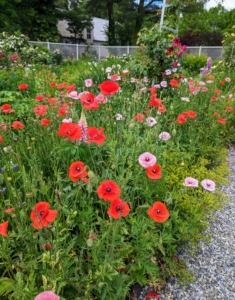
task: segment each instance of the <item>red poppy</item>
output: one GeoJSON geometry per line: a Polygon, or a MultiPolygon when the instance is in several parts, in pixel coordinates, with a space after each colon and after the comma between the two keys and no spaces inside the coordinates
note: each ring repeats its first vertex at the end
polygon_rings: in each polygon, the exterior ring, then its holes
{"type": "Polygon", "coordinates": [[[121,217],[125,217],[129,214],[130,210],[130,208],[127,202],[125,202],[122,200],[118,198],[112,201],[110,207],[107,212],[107,214],[115,219],[120,219],[121,217]]]}
{"type": "Polygon", "coordinates": [[[158,107],[162,105],[161,104],[163,100],[153,97],[150,96],[151,101],[148,103],[148,106],[158,107]]]}
{"type": "Polygon", "coordinates": [[[133,118],[137,121],[140,122],[144,122],[145,118],[144,114],[140,113],[139,113],[133,118]]]}
{"type": "Polygon", "coordinates": [[[52,249],[52,245],[50,244],[43,244],[42,247],[44,250],[52,249]]]}
{"type": "Polygon", "coordinates": [[[110,95],[114,94],[118,91],[120,87],[118,83],[113,81],[107,81],[109,80],[105,81],[101,84],[98,85],[99,88],[104,95],[110,95]]]}
{"type": "Polygon", "coordinates": [[[175,79],[171,79],[170,81],[170,85],[175,88],[181,87],[180,86],[180,85],[179,81],[175,79]]]}
{"type": "Polygon", "coordinates": [[[218,122],[222,124],[225,124],[226,122],[226,118],[221,118],[217,120],[219,121],[218,122]]]}
{"type": "Polygon", "coordinates": [[[221,115],[219,113],[215,112],[214,115],[215,117],[219,117],[221,115]]]}
{"type": "Polygon", "coordinates": [[[87,129],[87,133],[89,137],[89,140],[86,142],[89,144],[93,142],[97,144],[101,145],[105,142],[103,141],[108,137],[103,134],[104,130],[104,128],[99,129],[95,127],[91,127],[87,129]]]}
{"type": "Polygon", "coordinates": [[[58,109],[58,114],[59,116],[63,116],[67,114],[69,112],[66,110],[66,106],[63,106],[58,109]]]}
{"type": "Polygon", "coordinates": [[[98,197],[108,202],[112,202],[113,200],[118,199],[121,193],[120,187],[119,187],[117,183],[111,180],[107,180],[103,182],[102,182],[97,189],[98,197]]]}
{"type": "Polygon", "coordinates": [[[2,135],[0,135],[0,143],[4,142],[3,141],[2,135]]]}
{"type": "Polygon", "coordinates": [[[161,104],[158,109],[158,112],[161,113],[166,112],[166,110],[165,106],[164,106],[161,104]]]}
{"type": "Polygon", "coordinates": [[[181,124],[188,122],[187,121],[187,120],[184,115],[183,116],[182,114],[177,117],[177,122],[181,124]]]}
{"type": "Polygon", "coordinates": [[[11,109],[11,105],[9,104],[5,104],[1,106],[1,110],[5,113],[7,114],[8,113],[13,113],[16,111],[11,109]]]}
{"type": "Polygon", "coordinates": [[[150,108],[149,110],[145,110],[144,113],[145,114],[149,114],[151,112],[150,108]]]}
{"type": "Polygon", "coordinates": [[[53,82],[49,84],[51,88],[52,87],[56,87],[58,85],[54,82],[53,82]]]}
{"type": "Polygon", "coordinates": [[[52,105],[57,104],[59,104],[58,98],[49,98],[48,101],[48,103],[52,105]]]}
{"type": "Polygon", "coordinates": [[[10,213],[14,211],[16,209],[14,208],[9,208],[4,211],[6,213],[10,213]]]}
{"type": "Polygon", "coordinates": [[[64,83],[58,84],[58,89],[61,89],[66,87],[66,82],[62,82],[64,83]]]}
{"type": "Polygon", "coordinates": [[[56,210],[50,210],[50,204],[46,202],[38,202],[35,207],[31,212],[30,217],[33,221],[34,223],[31,225],[36,229],[42,229],[42,228],[47,226],[52,222],[54,221],[58,213],[58,211],[56,210]]]}
{"type": "Polygon", "coordinates": [[[85,167],[83,162],[79,161],[72,163],[69,168],[69,173],[68,175],[70,179],[74,182],[76,182],[80,180],[85,181],[83,182],[88,182],[88,180],[89,179],[85,178],[88,174],[85,167]]]}
{"type": "Polygon", "coordinates": [[[159,299],[162,297],[154,291],[150,291],[150,293],[149,291],[145,297],[145,299],[159,299]]]}
{"type": "Polygon", "coordinates": [[[169,218],[169,213],[167,209],[167,208],[164,203],[160,202],[155,202],[152,207],[151,206],[148,210],[148,213],[149,217],[153,219],[155,221],[161,223],[165,221],[169,218]]]}
{"type": "Polygon", "coordinates": [[[218,94],[222,93],[221,92],[221,90],[217,89],[215,89],[214,92],[218,94]]]}
{"type": "Polygon", "coordinates": [[[188,117],[193,118],[195,118],[197,116],[196,112],[193,111],[189,111],[188,113],[188,117]]]}
{"type": "Polygon", "coordinates": [[[33,110],[36,114],[37,116],[46,115],[48,107],[47,105],[40,105],[38,106],[33,108],[33,110]]]}
{"type": "Polygon", "coordinates": [[[146,173],[149,178],[152,179],[156,180],[161,178],[162,177],[161,173],[162,169],[159,165],[155,164],[146,168],[146,173]]]}
{"type": "Polygon", "coordinates": [[[226,83],[224,81],[220,81],[219,83],[220,85],[224,85],[226,83]]]}
{"type": "Polygon", "coordinates": [[[185,117],[189,115],[189,113],[187,112],[182,112],[181,115],[185,117]]]}
{"type": "Polygon", "coordinates": [[[44,126],[48,126],[52,121],[48,119],[41,119],[41,125],[44,126]]]}
{"type": "Polygon", "coordinates": [[[28,85],[26,84],[19,84],[18,87],[19,90],[27,90],[28,89],[28,85]]]}
{"type": "Polygon", "coordinates": [[[6,237],[8,237],[7,228],[8,230],[8,221],[1,223],[0,224],[0,234],[6,237]]]}
{"type": "Polygon", "coordinates": [[[213,96],[211,97],[211,101],[216,101],[217,99],[217,97],[213,96]]]}
{"type": "Polygon", "coordinates": [[[149,88],[150,93],[156,93],[157,89],[155,85],[154,87],[149,88]]]}
{"type": "Polygon", "coordinates": [[[23,123],[22,125],[22,123],[18,121],[14,121],[11,127],[17,130],[19,129],[23,129],[25,127],[23,123]]]}
{"type": "Polygon", "coordinates": [[[45,100],[45,97],[42,95],[37,95],[35,99],[37,101],[41,101],[45,100]]]}
{"type": "Polygon", "coordinates": [[[66,91],[69,92],[75,91],[75,84],[70,84],[72,85],[66,86],[66,91]]]}
{"type": "Polygon", "coordinates": [[[85,109],[90,110],[95,110],[99,108],[99,104],[97,100],[95,98],[94,94],[90,93],[85,93],[81,95],[80,99],[81,103],[85,109]]]}
{"type": "Polygon", "coordinates": [[[109,79],[113,81],[117,81],[122,79],[121,78],[119,74],[115,74],[111,75],[109,79]]]}
{"type": "Polygon", "coordinates": [[[59,128],[59,132],[57,132],[57,135],[60,136],[65,136],[69,138],[73,141],[75,140],[79,140],[81,138],[82,134],[82,129],[77,124],[73,123],[62,123],[59,128]]]}
{"type": "Polygon", "coordinates": [[[233,111],[233,107],[226,107],[226,111],[228,112],[232,112],[233,111]]]}

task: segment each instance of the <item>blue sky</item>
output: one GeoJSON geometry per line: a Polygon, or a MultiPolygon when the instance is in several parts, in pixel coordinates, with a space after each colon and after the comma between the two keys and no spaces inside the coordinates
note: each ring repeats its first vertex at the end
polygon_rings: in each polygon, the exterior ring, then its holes
{"type": "MultiPolygon", "coordinates": [[[[235,9],[235,0],[224,0],[223,2],[223,6],[228,10],[235,9]]],[[[209,8],[217,6],[218,1],[214,0],[210,0],[206,5],[206,9],[210,9],[209,8]]]]}

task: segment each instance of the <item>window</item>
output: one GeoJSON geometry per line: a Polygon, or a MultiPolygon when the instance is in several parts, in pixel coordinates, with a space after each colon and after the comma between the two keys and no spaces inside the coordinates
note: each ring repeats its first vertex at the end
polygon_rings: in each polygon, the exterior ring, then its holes
{"type": "Polygon", "coordinates": [[[87,39],[89,39],[90,41],[91,37],[91,29],[88,28],[87,31],[87,39]]]}

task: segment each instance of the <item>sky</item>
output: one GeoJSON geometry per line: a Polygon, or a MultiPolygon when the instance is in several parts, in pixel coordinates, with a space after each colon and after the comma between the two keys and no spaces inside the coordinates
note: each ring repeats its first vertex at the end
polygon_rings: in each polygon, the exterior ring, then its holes
{"type": "MultiPolygon", "coordinates": [[[[223,5],[227,10],[235,9],[235,0],[224,0],[223,5]]],[[[214,0],[210,0],[206,5],[206,7],[205,5],[206,9],[210,9],[209,8],[217,6],[218,1],[214,0]]]]}

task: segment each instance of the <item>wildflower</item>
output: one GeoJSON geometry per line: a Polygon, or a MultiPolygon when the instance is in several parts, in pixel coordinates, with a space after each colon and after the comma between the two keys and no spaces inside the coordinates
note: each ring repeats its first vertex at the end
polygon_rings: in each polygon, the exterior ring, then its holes
{"type": "Polygon", "coordinates": [[[116,114],[116,120],[122,120],[123,118],[124,117],[120,114],[116,114]]]}
{"type": "Polygon", "coordinates": [[[82,131],[80,127],[77,124],[73,123],[62,123],[59,128],[59,131],[57,133],[58,136],[65,136],[71,139],[71,141],[78,140],[80,139],[82,135],[82,131]]]}
{"type": "Polygon", "coordinates": [[[9,208],[4,211],[6,213],[10,213],[14,211],[16,209],[14,208],[9,208]]]}
{"type": "Polygon", "coordinates": [[[192,111],[189,111],[188,113],[188,117],[191,118],[195,118],[197,116],[196,112],[192,111]]]}
{"type": "Polygon", "coordinates": [[[177,121],[178,123],[183,124],[187,122],[187,120],[184,115],[180,114],[182,115],[180,115],[177,117],[177,121]]]}
{"type": "Polygon", "coordinates": [[[204,188],[205,189],[212,192],[215,191],[215,182],[211,180],[207,179],[204,179],[201,183],[204,188]]]}
{"type": "Polygon", "coordinates": [[[117,81],[121,80],[121,76],[118,74],[114,74],[109,76],[108,75],[108,79],[110,79],[112,81],[117,81]]]}
{"type": "Polygon", "coordinates": [[[65,105],[63,106],[58,109],[58,114],[59,116],[63,116],[67,114],[68,112],[65,105]]]}
{"type": "Polygon", "coordinates": [[[50,244],[43,244],[42,247],[45,251],[46,250],[52,249],[52,245],[50,244]]]}
{"type": "Polygon", "coordinates": [[[226,118],[220,118],[219,117],[218,122],[222,124],[226,124],[226,118]]]}
{"type": "Polygon", "coordinates": [[[162,177],[161,173],[162,169],[159,165],[155,164],[146,168],[146,174],[148,177],[149,178],[155,180],[160,179],[162,177]]]}
{"type": "Polygon", "coordinates": [[[41,125],[46,127],[47,126],[52,122],[51,120],[43,118],[42,120],[41,118],[41,125]]]}
{"type": "Polygon", "coordinates": [[[56,87],[58,85],[54,82],[52,82],[48,85],[50,85],[50,87],[56,87]]]}
{"type": "Polygon", "coordinates": [[[88,182],[88,180],[89,179],[85,178],[88,174],[85,167],[83,162],[79,161],[72,163],[69,168],[69,173],[68,175],[70,179],[74,182],[76,182],[80,180],[85,181],[83,182],[88,182]]]}
{"type": "Polygon", "coordinates": [[[181,97],[181,100],[186,102],[190,102],[189,98],[187,97],[181,97]]]}
{"type": "Polygon", "coordinates": [[[140,113],[139,113],[133,118],[137,121],[140,122],[144,122],[145,118],[144,114],[140,113]]]}
{"type": "Polygon", "coordinates": [[[162,104],[158,107],[158,113],[162,113],[166,111],[165,105],[164,107],[162,104]]]}
{"type": "Polygon", "coordinates": [[[214,114],[215,117],[220,117],[220,114],[216,112],[214,114]]]}
{"type": "Polygon", "coordinates": [[[150,97],[151,100],[148,104],[148,106],[159,107],[161,104],[163,100],[159,99],[155,97],[150,96],[152,97],[150,97]]]}
{"type": "Polygon", "coordinates": [[[108,101],[107,97],[104,97],[104,95],[100,93],[101,94],[98,94],[95,98],[96,101],[100,104],[104,104],[108,102],[108,101]]]}
{"type": "Polygon", "coordinates": [[[37,116],[46,115],[48,107],[47,105],[40,105],[38,106],[33,108],[33,110],[36,114],[37,116]]]}
{"type": "Polygon", "coordinates": [[[82,141],[86,142],[87,140],[87,123],[85,115],[83,109],[81,115],[79,122],[78,120],[78,127],[79,125],[82,131],[82,136],[80,140],[79,139],[80,143],[82,141]]]}
{"type": "Polygon", "coordinates": [[[60,300],[60,297],[53,292],[51,291],[45,291],[37,295],[34,299],[35,300],[60,300]]]}
{"type": "Polygon", "coordinates": [[[35,99],[37,101],[41,101],[45,100],[45,97],[42,95],[37,95],[35,99]]]}
{"type": "Polygon", "coordinates": [[[225,80],[226,82],[230,82],[232,80],[228,77],[226,77],[225,80]]]}
{"type": "Polygon", "coordinates": [[[219,83],[220,85],[224,85],[226,83],[224,81],[220,81],[219,83]]]}
{"type": "Polygon", "coordinates": [[[149,291],[145,297],[146,300],[149,299],[158,299],[162,297],[154,291],[149,291]]]}
{"type": "Polygon", "coordinates": [[[195,179],[191,177],[187,177],[185,180],[186,181],[182,184],[185,186],[192,187],[198,187],[198,180],[195,179]]]}
{"type": "Polygon", "coordinates": [[[2,135],[0,135],[0,143],[4,142],[3,141],[2,135]]]}
{"type": "Polygon", "coordinates": [[[112,68],[111,67],[107,67],[105,71],[106,73],[110,73],[112,70],[112,68]]]}
{"type": "Polygon", "coordinates": [[[211,101],[217,101],[217,97],[213,96],[211,97],[211,101]]]}
{"type": "Polygon", "coordinates": [[[150,218],[151,218],[155,221],[161,223],[166,221],[169,217],[169,213],[167,209],[167,208],[164,203],[156,201],[153,205],[153,206],[148,209],[148,214],[150,218]]]}
{"type": "Polygon", "coordinates": [[[166,141],[167,140],[169,140],[171,136],[170,135],[168,132],[162,132],[159,134],[159,138],[166,141]]]}
{"type": "Polygon", "coordinates": [[[145,152],[141,154],[138,159],[139,162],[142,167],[147,168],[154,165],[155,164],[157,160],[156,156],[155,156],[152,154],[148,152],[145,152]]]}
{"type": "Polygon", "coordinates": [[[112,202],[113,200],[118,199],[121,193],[120,187],[119,187],[117,183],[111,180],[107,180],[103,182],[98,186],[97,191],[98,197],[108,202],[112,202]]]}
{"type": "Polygon", "coordinates": [[[70,84],[72,85],[66,86],[66,91],[69,92],[73,92],[75,89],[75,84],[70,84]]]}
{"type": "Polygon", "coordinates": [[[62,123],[72,123],[72,118],[66,118],[62,120],[62,123]]]}
{"type": "Polygon", "coordinates": [[[159,84],[163,87],[166,88],[167,86],[167,82],[165,81],[163,81],[159,84]]]}
{"type": "Polygon", "coordinates": [[[228,112],[232,112],[233,111],[233,107],[226,107],[226,111],[228,112]]]}
{"type": "Polygon", "coordinates": [[[76,91],[73,91],[69,93],[68,96],[70,98],[75,99],[79,99],[80,98],[79,93],[78,95],[76,91]]]}
{"type": "Polygon", "coordinates": [[[11,105],[9,104],[5,104],[1,106],[1,110],[5,113],[7,114],[8,113],[12,113],[16,111],[11,109],[11,105]]]}
{"type": "Polygon", "coordinates": [[[114,94],[118,91],[120,87],[118,83],[111,81],[104,81],[103,83],[98,85],[99,89],[101,90],[102,94],[106,95],[110,95],[114,94]]]}
{"type": "Polygon", "coordinates": [[[170,85],[174,88],[176,88],[180,87],[180,85],[179,81],[175,79],[171,79],[170,81],[170,85]]]}
{"type": "Polygon", "coordinates": [[[14,121],[11,127],[17,130],[19,129],[23,129],[25,127],[23,123],[22,125],[22,123],[18,121],[14,121]]]}
{"type": "Polygon", "coordinates": [[[28,85],[26,84],[19,84],[18,87],[19,90],[27,90],[28,89],[28,85]]]}
{"type": "Polygon", "coordinates": [[[62,89],[66,87],[66,82],[62,82],[64,83],[58,84],[57,88],[58,86],[58,89],[62,89]]]}
{"type": "Polygon", "coordinates": [[[156,119],[152,117],[150,117],[146,118],[146,119],[148,126],[152,127],[153,126],[156,124],[157,124],[157,123],[156,119]]]}
{"type": "Polygon", "coordinates": [[[103,134],[104,130],[104,128],[99,129],[95,127],[91,127],[87,129],[88,137],[89,135],[89,140],[86,142],[89,144],[93,142],[97,144],[101,145],[105,142],[103,141],[108,137],[103,134]]]}
{"type": "Polygon", "coordinates": [[[52,222],[54,221],[58,213],[58,211],[56,210],[50,210],[50,204],[46,202],[38,202],[35,206],[35,207],[31,212],[30,217],[33,222],[32,226],[36,229],[42,229],[42,228],[47,226],[52,222]]]}
{"type": "Polygon", "coordinates": [[[118,198],[112,201],[110,207],[107,212],[107,214],[115,219],[120,219],[121,217],[125,217],[129,214],[130,210],[130,208],[127,202],[125,202],[122,200],[118,198]]]}
{"type": "Polygon", "coordinates": [[[86,94],[81,95],[80,99],[81,103],[85,109],[90,110],[95,110],[99,108],[99,104],[97,100],[95,98],[94,94],[90,93],[86,93],[86,94]]]}
{"type": "Polygon", "coordinates": [[[0,235],[2,235],[6,237],[8,237],[7,228],[8,230],[8,221],[4,221],[6,222],[0,223],[0,235]]]}
{"type": "Polygon", "coordinates": [[[92,79],[86,79],[84,82],[86,87],[90,87],[94,84],[93,83],[92,79]]]}

